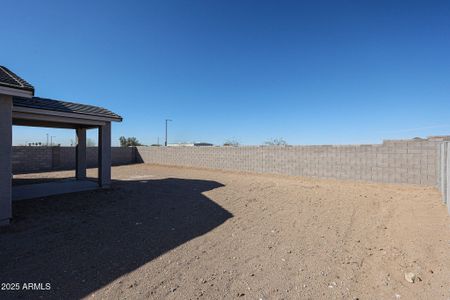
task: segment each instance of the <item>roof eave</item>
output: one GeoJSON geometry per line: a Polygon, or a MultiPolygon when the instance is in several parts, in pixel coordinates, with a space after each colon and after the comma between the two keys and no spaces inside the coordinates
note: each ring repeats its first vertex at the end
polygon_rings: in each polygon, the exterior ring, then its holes
{"type": "Polygon", "coordinates": [[[122,118],[120,117],[98,116],[92,115],[73,112],[62,112],[44,109],[32,108],[25,107],[19,106],[13,106],[13,113],[15,112],[26,113],[30,114],[41,115],[58,116],[68,118],[73,118],[89,120],[96,120],[106,122],[122,122],[122,118]]]}
{"type": "Polygon", "coordinates": [[[34,96],[34,91],[31,91],[27,89],[21,89],[8,87],[1,85],[0,86],[0,94],[2,94],[16,97],[31,98],[34,96]]]}
{"type": "Polygon", "coordinates": [[[117,117],[113,118],[109,118],[109,121],[114,122],[122,122],[123,120],[123,118],[121,117],[117,117]]]}

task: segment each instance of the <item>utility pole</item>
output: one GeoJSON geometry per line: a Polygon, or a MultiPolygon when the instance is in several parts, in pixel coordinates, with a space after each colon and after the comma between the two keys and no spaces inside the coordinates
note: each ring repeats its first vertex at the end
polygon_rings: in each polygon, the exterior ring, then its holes
{"type": "Polygon", "coordinates": [[[166,119],[165,122],[165,144],[166,148],[168,144],[168,122],[173,120],[169,119],[166,119]]]}
{"type": "Polygon", "coordinates": [[[53,146],[53,138],[56,138],[56,136],[51,136],[50,139],[50,146],[53,146]]]}
{"type": "Polygon", "coordinates": [[[49,144],[49,135],[47,132],[46,137],[46,146],[50,145],[49,144]]]}

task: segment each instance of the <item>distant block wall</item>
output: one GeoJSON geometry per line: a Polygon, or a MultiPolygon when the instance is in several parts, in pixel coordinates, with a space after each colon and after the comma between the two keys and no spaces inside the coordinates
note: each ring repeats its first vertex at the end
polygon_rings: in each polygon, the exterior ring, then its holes
{"type": "Polygon", "coordinates": [[[266,147],[137,147],[137,153],[138,159],[145,163],[213,169],[278,174],[324,178],[330,178],[356,180],[390,183],[406,183],[433,186],[438,186],[440,181],[440,142],[428,141],[387,141],[383,144],[369,145],[357,145],[335,146],[330,145],[318,146],[266,147]]]}
{"type": "Polygon", "coordinates": [[[13,147],[12,158],[12,167],[13,173],[30,172],[37,172],[41,170],[51,170],[53,163],[53,155],[51,147],[13,147]]]}
{"type": "MultiPolygon", "coordinates": [[[[37,147],[15,146],[13,149],[13,154],[12,165],[14,174],[40,172],[56,170],[62,170],[75,169],[75,147],[37,147]]],[[[112,147],[112,164],[114,165],[131,164],[136,162],[136,148],[130,147],[112,147]]],[[[87,163],[88,167],[96,167],[98,162],[98,151],[97,147],[87,147],[87,163]]]]}

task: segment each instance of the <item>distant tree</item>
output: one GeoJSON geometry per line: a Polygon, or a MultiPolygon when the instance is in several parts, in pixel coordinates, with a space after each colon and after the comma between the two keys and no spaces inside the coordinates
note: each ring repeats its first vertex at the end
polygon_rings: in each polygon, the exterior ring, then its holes
{"type": "Polygon", "coordinates": [[[138,140],[136,137],[131,137],[129,138],[128,139],[128,145],[131,146],[143,146],[138,140]]]}
{"type": "Polygon", "coordinates": [[[89,147],[95,147],[96,145],[95,141],[89,138],[88,138],[86,142],[86,146],[89,147]]]}
{"type": "Polygon", "coordinates": [[[122,135],[119,139],[119,140],[121,147],[127,147],[127,138],[126,138],[123,136],[122,135]]]}
{"type": "Polygon", "coordinates": [[[120,145],[122,147],[127,147],[127,138],[126,138],[123,136],[122,135],[119,139],[120,145]]]}
{"type": "Polygon", "coordinates": [[[122,135],[119,139],[121,147],[128,147],[139,146],[143,146],[138,140],[136,137],[131,137],[127,138],[123,136],[122,135]]]}
{"type": "Polygon", "coordinates": [[[223,145],[224,146],[229,146],[236,147],[240,145],[238,141],[233,139],[230,139],[226,141],[223,145]]]}
{"type": "Polygon", "coordinates": [[[271,138],[271,139],[265,142],[264,144],[270,146],[286,146],[288,145],[286,141],[282,138],[271,138]]]}

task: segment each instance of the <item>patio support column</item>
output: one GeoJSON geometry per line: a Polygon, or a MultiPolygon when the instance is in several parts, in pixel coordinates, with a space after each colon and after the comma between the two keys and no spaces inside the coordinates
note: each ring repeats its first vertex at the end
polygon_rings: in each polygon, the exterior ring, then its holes
{"type": "Polygon", "coordinates": [[[86,170],[87,166],[86,159],[86,128],[77,128],[76,131],[77,138],[76,155],[76,176],[77,180],[82,180],[86,179],[86,170]]]}
{"type": "Polygon", "coordinates": [[[100,187],[106,188],[110,187],[111,181],[111,123],[106,121],[105,125],[100,126],[98,131],[99,135],[98,140],[99,147],[98,148],[98,178],[100,187]]]}
{"type": "Polygon", "coordinates": [[[12,161],[12,96],[0,95],[0,225],[7,225],[12,217],[12,161]]]}

